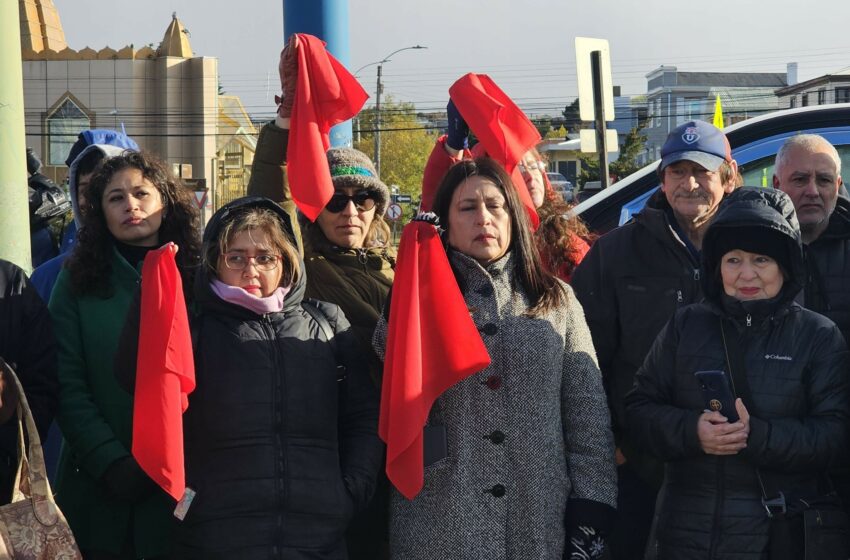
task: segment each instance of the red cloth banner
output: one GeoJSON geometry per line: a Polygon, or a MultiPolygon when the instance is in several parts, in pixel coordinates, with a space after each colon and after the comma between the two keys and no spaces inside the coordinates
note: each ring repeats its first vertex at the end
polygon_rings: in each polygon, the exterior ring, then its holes
{"type": "Polygon", "coordinates": [[[301,211],[312,221],[316,219],[332,196],[334,191],[326,156],[329,146],[329,131],[331,127],[355,116],[363,106],[368,98],[368,94],[346,68],[326,50],[325,43],[316,37],[306,34],[296,34],[295,46],[297,55],[298,77],[292,111],[287,153],[287,173],[293,200],[301,211]]]}
{"type": "Polygon", "coordinates": [[[501,163],[512,178],[520,198],[527,211],[534,230],[539,226],[539,219],[527,187],[517,166],[526,152],[540,142],[541,137],[537,129],[522,111],[487,75],[468,73],[456,81],[449,89],[449,94],[462,116],[488,156],[501,163]]]}
{"type": "Polygon", "coordinates": [[[396,488],[409,499],[413,499],[422,489],[424,482],[423,447],[423,429],[433,402],[450,387],[489,365],[490,357],[469,312],[453,274],[436,228],[427,222],[413,221],[405,227],[401,239],[390,307],[378,435],[387,443],[387,475],[396,488]]]}
{"type": "Polygon", "coordinates": [[[188,408],[188,394],[195,389],[195,374],[191,336],[180,274],[175,261],[176,245],[168,244],[157,250],[149,251],[144,261],[142,272],[141,313],[133,414],[132,454],[146,474],[176,500],[181,500],[185,490],[185,476],[182,413],[188,408]]]}

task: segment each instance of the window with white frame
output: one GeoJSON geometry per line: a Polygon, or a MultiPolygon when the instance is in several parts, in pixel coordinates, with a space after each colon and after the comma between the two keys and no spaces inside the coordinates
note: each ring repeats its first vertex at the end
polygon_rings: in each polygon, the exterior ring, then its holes
{"type": "Polygon", "coordinates": [[[46,120],[48,139],[48,165],[64,165],[66,159],[80,132],[91,128],[91,121],[88,116],[70,97],[66,97],[52,113],[48,115],[46,120]]]}

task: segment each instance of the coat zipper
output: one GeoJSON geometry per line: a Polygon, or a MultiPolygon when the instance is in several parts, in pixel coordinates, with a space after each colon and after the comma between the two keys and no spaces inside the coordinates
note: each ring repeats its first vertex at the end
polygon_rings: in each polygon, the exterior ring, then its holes
{"type": "Polygon", "coordinates": [[[725,462],[724,457],[718,457],[717,474],[717,490],[715,504],[709,553],[709,560],[714,560],[716,552],[717,542],[719,538],[721,517],[720,513],[723,505],[724,481],[725,462]]]}
{"type": "Polygon", "coordinates": [[[751,327],[752,325],[752,316],[749,314],[747,314],[746,319],[746,325],[747,327],[751,327]]]}
{"type": "Polygon", "coordinates": [[[280,366],[279,351],[276,341],[273,324],[268,315],[262,315],[261,323],[274,349],[273,354],[275,378],[274,396],[273,403],[276,426],[275,435],[277,447],[277,462],[278,476],[276,480],[278,487],[278,497],[280,505],[277,516],[277,529],[279,545],[274,546],[273,553],[276,558],[283,552],[283,513],[286,497],[285,470],[285,460],[282,437],[283,429],[283,411],[284,401],[282,397],[284,388],[284,375],[280,366]]]}

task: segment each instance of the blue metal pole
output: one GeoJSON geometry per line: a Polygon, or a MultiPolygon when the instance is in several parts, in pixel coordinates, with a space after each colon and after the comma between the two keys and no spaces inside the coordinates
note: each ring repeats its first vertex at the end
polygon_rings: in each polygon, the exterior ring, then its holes
{"type": "MultiPolygon", "coordinates": [[[[350,59],[349,42],[349,7],[348,0],[283,0],[284,26],[284,38],[288,39],[292,33],[307,33],[320,38],[326,42],[329,52],[348,68],[350,59]]],[[[332,128],[330,138],[331,145],[335,147],[352,145],[352,123],[348,121],[332,128]]]]}

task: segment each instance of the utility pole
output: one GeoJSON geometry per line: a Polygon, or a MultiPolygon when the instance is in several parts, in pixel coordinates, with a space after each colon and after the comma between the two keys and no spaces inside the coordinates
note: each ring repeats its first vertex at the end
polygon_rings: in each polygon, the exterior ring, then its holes
{"type": "Polygon", "coordinates": [[[383,90],[382,77],[382,67],[384,63],[389,62],[392,56],[403,51],[410,50],[414,50],[427,49],[427,47],[419,45],[415,45],[394,51],[380,60],[366,64],[357,69],[353,74],[355,77],[365,68],[370,66],[377,65],[377,75],[376,98],[374,124],[374,165],[379,176],[380,176],[381,166],[380,162],[381,158],[381,108],[380,101],[383,90]]]}
{"type": "Polygon", "coordinates": [[[380,104],[382,92],[382,63],[379,63],[377,67],[377,86],[376,95],[375,116],[374,121],[375,125],[374,140],[375,145],[374,150],[374,164],[379,178],[381,174],[381,168],[380,164],[381,156],[381,106],[380,104]]]}
{"type": "Polygon", "coordinates": [[[593,95],[595,111],[595,123],[597,150],[599,158],[599,168],[601,185],[603,189],[608,188],[610,179],[609,174],[609,167],[606,124],[604,113],[604,96],[602,70],[602,51],[591,51],[591,63],[593,87],[593,95]]]}
{"type": "Polygon", "coordinates": [[[31,270],[30,227],[27,188],[26,147],[20,25],[19,2],[1,1],[0,6],[0,90],[0,175],[0,258],[13,262],[28,272],[31,270]]]}

